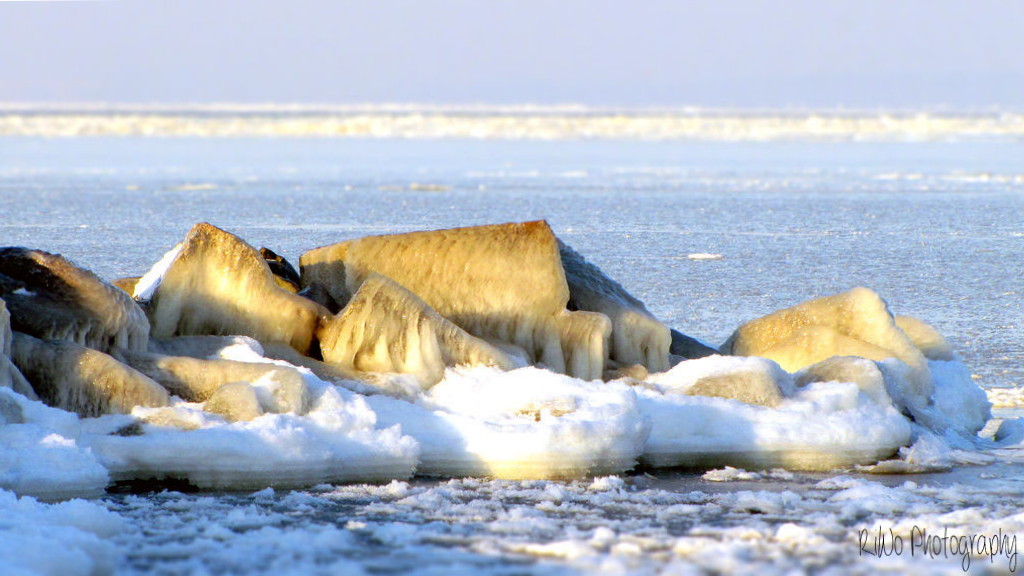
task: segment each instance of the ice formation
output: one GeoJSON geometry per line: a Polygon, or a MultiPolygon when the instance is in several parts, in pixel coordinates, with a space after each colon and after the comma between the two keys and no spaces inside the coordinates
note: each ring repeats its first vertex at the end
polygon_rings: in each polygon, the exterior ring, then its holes
{"type": "Polygon", "coordinates": [[[21,416],[18,421],[0,422],[0,496],[4,489],[47,500],[100,495],[110,481],[108,471],[90,450],[81,444],[81,420],[74,414],[33,401],[8,389],[0,387],[0,403],[12,403],[17,405],[21,416]]]}
{"type": "Polygon", "coordinates": [[[796,388],[791,375],[765,359],[713,356],[680,363],[668,372],[652,377],[653,388],[637,387],[641,411],[651,418],[653,427],[642,457],[644,463],[652,467],[677,466],[703,468],[727,465],[759,469],[777,467],[800,470],[825,470],[875,462],[892,455],[911,438],[911,425],[890,402],[879,402],[861,391],[857,384],[846,382],[815,382],[796,388]],[[756,374],[763,384],[773,380],[778,389],[786,392],[785,397],[770,407],[728,398],[726,393],[742,398],[749,374],[756,374]],[[688,391],[701,381],[714,383],[721,397],[687,395],[688,391]]]}
{"type": "Polygon", "coordinates": [[[744,356],[759,356],[775,360],[786,370],[792,372],[835,356],[855,356],[877,361],[895,357],[909,368],[906,380],[908,384],[894,400],[915,410],[928,404],[933,390],[927,362],[924,355],[897,325],[885,302],[874,291],[859,287],[846,292],[809,301],[749,322],[738,328],[722,347],[723,352],[744,356]]]}
{"type": "Polygon", "coordinates": [[[166,406],[169,400],[167,391],[158,384],[139,372],[125,365],[106,354],[69,341],[43,341],[25,334],[15,333],[11,357],[38,395],[49,405],[88,417],[111,413],[129,413],[136,406],[166,406]]]}
{"type": "Polygon", "coordinates": [[[881,404],[891,403],[884,374],[881,367],[875,362],[864,358],[849,356],[835,356],[804,368],[797,372],[795,376],[795,382],[798,387],[803,387],[816,382],[847,382],[856,384],[859,389],[870,398],[881,404]]]}
{"type": "Polygon", "coordinates": [[[576,310],[584,310],[602,313],[611,320],[612,330],[609,346],[610,359],[622,365],[641,364],[653,373],[669,369],[669,350],[672,340],[669,329],[656,319],[646,308],[642,302],[631,295],[617,282],[610,278],[571,247],[559,240],[559,251],[570,293],[569,308],[576,310]]]}
{"type": "Polygon", "coordinates": [[[10,326],[9,317],[4,300],[0,298],[0,387],[10,388],[32,399],[38,398],[27,381],[11,360],[11,351],[13,336],[10,326]]]}
{"type": "Polygon", "coordinates": [[[782,401],[784,394],[791,395],[793,387],[788,374],[772,361],[762,358],[724,358],[716,356],[679,364],[668,373],[656,374],[647,379],[651,383],[666,385],[664,392],[706,397],[726,398],[753,405],[767,407],[775,407],[782,401]]]}
{"type": "Polygon", "coordinates": [[[469,334],[433,310],[415,295],[384,276],[372,273],[360,286],[350,301],[338,315],[322,323],[317,333],[325,363],[360,372],[395,372],[413,374],[425,385],[433,385],[442,379],[446,366],[465,365],[490,365],[512,370],[516,365],[515,360],[497,348],[469,334]]]}
{"type": "Polygon", "coordinates": [[[444,477],[477,476],[517,479],[540,478],[569,478],[628,470],[633,467],[644,446],[650,426],[638,409],[633,391],[624,385],[585,382],[531,366],[504,373],[494,368],[450,369],[443,381],[410,401],[379,395],[366,398],[383,425],[400,424],[404,433],[416,438],[421,448],[419,474],[444,477]]]}
{"type": "Polygon", "coordinates": [[[244,381],[238,381],[225,384],[217,388],[207,399],[203,407],[205,411],[221,415],[230,422],[251,421],[265,413],[260,403],[256,388],[244,381]]]}
{"type": "Polygon", "coordinates": [[[611,329],[609,318],[601,314],[568,311],[569,291],[559,254],[557,240],[545,221],[518,223],[367,237],[315,249],[302,254],[300,263],[303,287],[320,283],[339,302],[346,302],[372,272],[384,275],[416,294],[439,313],[473,335],[487,340],[512,344],[525,350],[530,360],[553,370],[585,379],[596,379],[602,377],[611,329]]]}
{"type": "Polygon", "coordinates": [[[949,361],[954,359],[955,355],[951,347],[937,330],[919,319],[907,316],[895,316],[896,324],[908,337],[911,341],[924,355],[929,360],[949,361]]]}
{"type": "Polygon", "coordinates": [[[420,452],[417,443],[395,426],[379,426],[376,415],[363,398],[312,378],[307,382],[310,386],[310,407],[306,414],[265,414],[248,421],[227,422],[195,405],[179,404],[169,408],[137,408],[132,415],[146,422],[138,435],[118,435],[108,433],[125,422],[112,416],[93,422],[86,443],[114,480],[178,478],[204,489],[257,489],[271,486],[284,488],[314,485],[323,482],[370,482],[412,476],[420,452]],[[191,421],[191,430],[179,425],[165,426],[159,423],[191,421]]]}
{"type": "MultiPolygon", "coordinates": [[[[310,351],[319,318],[327,312],[313,302],[279,288],[269,267],[256,250],[237,237],[206,223],[199,223],[192,228],[164,271],[153,291],[148,312],[151,320],[153,338],[166,338],[176,335],[245,335],[261,340],[287,343],[304,354],[310,351]]],[[[140,281],[135,295],[142,297],[142,291],[151,285],[140,281]]]]}
{"type": "Polygon", "coordinates": [[[37,250],[10,247],[0,249],[0,296],[4,299],[10,312],[13,329],[47,340],[68,340],[104,352],[116,347],[132,350],[145,350],[151,326],[141,308],[123,291],[105,282],[89,271],[79,268],[61,256],[37,250]]]}
{"type": "Polygon", "coordinates": [[[189,402],[205,402],[220,389],[227,384],[238,382],[252,383],[261,382],[274,393],[263,404],[263,409],[269,412],[291,412],[304,413],[308,403],[308,391],[302,375],[292,368],[271,364],[246,362],[224,359],[203,359],[184,356],[172,356],[150,353],[127,353],[119,356],[125,363],[154,380],[173,394],[189,402]]]}

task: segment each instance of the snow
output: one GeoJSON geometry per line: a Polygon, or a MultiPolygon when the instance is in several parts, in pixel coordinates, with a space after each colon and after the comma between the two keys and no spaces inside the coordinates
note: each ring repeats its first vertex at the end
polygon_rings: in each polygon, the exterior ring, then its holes
{"type": "Polygon", "coordinates": [[[147,302],[151,300],[166,273],[181,251],[184,245],[183,243],[179,243],[170,250],[165,253],[138,281],[135,286],[132,296],[135,300],[142,302],[147,302]]]}
{"type": "Polygon", "coordinates": [[[101,494],[108,483],[108,472],[86,446],[81,445],[80,420],[73,414],[48,407],[39,402],[29,400],[9,389],[0,387],[0,396],[19,405],[25,422],[0,424],[0,489],[12,490],[20,494],[51,500],[101,494]]]}
{"type": "Polygon", "coordinates": [[[643,448],[650,426],[638,409],[635,393],[625,385],[586,382],[533,367],[504,372],[491,367],[449,369],[444,380],[410,402],[382,396],[367,397],[383,425],[400,424],[404,433],[416,438],[422,449],[418,473],[430,476],[488,476],[504,478],[555,478],[624,471],[633,467],[643,448]]]}
{"type": "Polygon", "coordinates": [[[42,503],[30,497],[18,497],[12,492],[0,488],[0,567],[6,576],[60,575],[65,576],[102,576],[114,573],[121,555],[111,538],[122,533],[129,523],[101,504],[78,500],[49,504],[42,503]]]}
{"type": "Polygon", "coordinates": [[[169,409],[138,409],[132,414],[145,422],[141,436],[95,435],[88,440],[90,446],[115,479],[181,478],[204,489],[254,489],[268,486],[285,487],[306,486],[326,481],[342,482],[377,481],[412,476],[419,452],[417,444],[396,426],[378,428],[376,415],[363,398],[343,390],[322,383],[312,390],[312,407],[307,414],[266,414],[247,422],[228,423],[185,403],[169,409]],[[160,424],[189,421],[188,430],[160,424]]]}

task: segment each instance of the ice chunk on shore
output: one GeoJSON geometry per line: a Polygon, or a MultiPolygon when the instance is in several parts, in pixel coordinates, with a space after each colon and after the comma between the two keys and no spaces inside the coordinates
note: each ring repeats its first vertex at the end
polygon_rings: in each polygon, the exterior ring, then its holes
{"type": "Polygon", "coordinates": [[[143,426],[143,434],[135,436],[98,435],[89,437],[90,446],[115,479],[179,478],[205,489],[246,489],[307,486],[321,482],[378,481],[412,476],[419,452],[416,442],[397,427],[378,426],[377,418],[363,398],[311,378],[312,407],[306,415],[267,414],[246,422],[227,423],[210,414],[200,412],[195,404],[162,409],[136,409],[134,416],[158,422],[161,415],[152,412],[173,410],[179,413],[165,415],[169,421],[189,419],[199,428],[191,430],[148,424],[143,426]]]}
{"type": "Polygon", "coordinates": [[[524,368],[508,372],[481,367],[448,370],[444,380],[412,402],[381,396],[368,397],[367,401],[377,413],[382,425],[401,424],[403,431],[417,439],[422,449],[419,473],[431,476],[482,476],[506,478],[561,478],[619,472],[632,468],[644,445],[650,426],[638,411],[634,392],[623,384],[585,382],[538,368],[524,368]]]}
{"type": "Polygon", "coordinates": [[[777,374],[780,389],[788,389],[785,397],[773,408],[754,405],[727,398],[692,396],[675,393],[709,376],[747,369],[753,358],[709,357],[680,363],[668,373],[652,376],[653,388],[638,387],[639,407],[651,420],[653,426],[641,461],[653,467],[679,466],[698,468],[729,466],[822,470],[872,463],[896,453],[897,449],[908,444],[911,437],[910,423],[890,404],[878,402],[862,392],[855,383],[817,382],[793,390],[791,377],[780,370],[777,374]]]}
{"type": "Polygon", "coordinates": [[[81,441],[80,420],[73,414],[46,406],[40,402],[30,400],[5,388],[0,388],[0,400],[17,404],[22,412],[22,422],[0,424],[0,489],[13,490],[16,494],[33,496],[44,500],[57,500],[66,498],[94,496],[103,492],[109,480],[107,471],[81,441]]]}

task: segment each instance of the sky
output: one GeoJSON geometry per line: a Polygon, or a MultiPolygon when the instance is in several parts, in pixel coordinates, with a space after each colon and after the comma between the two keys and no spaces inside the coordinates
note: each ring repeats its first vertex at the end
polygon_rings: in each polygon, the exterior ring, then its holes
{"type": "Polygon", "coordinates": [[[723,0],[717,1],[469,0],[122,0],[51,2],[0,0],[0,102],[212,103],[290,103],[583,104],[595,106],[806,107],[832,108],[1023,109],[1024,101],[1024,2],[977,0],[723,0]]]}

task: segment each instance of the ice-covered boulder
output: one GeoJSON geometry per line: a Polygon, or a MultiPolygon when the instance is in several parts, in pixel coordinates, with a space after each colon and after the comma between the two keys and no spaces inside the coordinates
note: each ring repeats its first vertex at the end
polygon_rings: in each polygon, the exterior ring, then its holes
{"type": "Polygon", "coordinates": [[[803,387],[816,382],[845,382],[854,383],[866,395],[882,405],[891,405],[892,401],[887,389],[887,385],[884,372],[876,362],[864,358],[848,356],[836,356],[803,368],[795,374],[795,382],[798,387],[803,387]]]}
{"type": "Polygon", "coordinates": [[[289,261],[272,250],[262,246],[259,250],[260,256],[266,261],[272,273],[278,286],[292,293],[297,293],[300,288],[300,277],[298,273],[289,261]]]}
{"type": "Polygon", "coordinates": [[[602,377],[612,323],[601,313],[568,311],[569,290],[556,239],[546,222],[539,221],[367,237],[310,250],[299,258],[303,287],[317,283],[325,287],[337,302],[346,302],[372,273],[384,275],[420,297],[437,312],[470,333],[488,341],[510,343],[526,351],[531,362],[540,363],[553,370],[589,380],[602,377]]]}
{"type": "Polygon", "coordinates": [[[809,301],[749,322],[738,328],[722,347],[722,352],[742,356],[761,356],[775,361],[791,373],[834,356],[855,356],[877,361],[895,357],[909,368],[903,397],[894,398],[897,402],[917,408],[927,405],[934,390],[925,356],[899,327],[881,296],[866,288],[859,287],[846,292],[809,301]]]}
{"type": "Polygon", "coordinates": [[[9,316],[4,300],[0,298],[0,387],[11,388],[15,391],[32,399],[38,399],[31,386],[11,360],[11,350],[13,335],[10,327],[9,316]]]}
{"type": "Polygon", "coordinates": [[[911,341],[924,355],[928,360],[949,361],[956,359],[952,348],[941,334],[932,326],[916,318],[908,316],[896,316],[895,321],[898,327],[908,336],[911,341]]]}
{"type": "Polygon", "coordinates": [[[240,381],[225,384],[219,387],[207,400],[203,410],[221,415],[230,422],[250,421],[264,414],[256,388],[246,382],[240,381]]]}
{"type": "Polygon", "coordinates": [[[168,392],[158,384],[139,372],[125,365],[106,354],[69,341],[43,341],[25,334],[15,333],[12,349],[12,359],[42,400],[51,406],[87,417],[111,413],[129,413],[136,406],[158,407],[168,405],[168,392]]]}
{"type": "Polygon", "coordinates": [[[602,313],[611,320],[612,330],[609,346],[610,359],[622,365],[641,364],[653,373],[669,369],[669,351],[672,340],[669,329],[655,318],[647,309],[642,302],[630,294],[617,282],[606,275],[595,265],[589,262],[571,247],[559,240],[559,251],[570,293],[568,307],[573,310],[584,310],[602,313]]]}
{"type": "Polygon", "coordinates": [[[753,405],[775,408],[793,389],[792,377],[774,362],[763,358],[734,358],[719,356],[710,356],[680,363],[667,372],[650,376],[647,381],[661,386],[665,392],[696,396],[726,398],[753,405]]]}
{"type": "Polygon", "coordinates": [[[180,245],[170,253],[141,280],[136,288],[136,297],[151,300],[148,309],[154,338],[167,338],[177,335],[246,335],[258,340],[287,343],[301,353],[309,352],[320,317],[327,314],[326,310],[310,300],[298,296],[279,287],[268,264],[255,249],[234,235],[206,223],[201,223],[194,226],[180,245]]]}
{"type": "Polygon", "coordinates": [[[115,347],[133,350],[145,350],[150,332],[150,326],[142,309],[122,290],[102,280],[90,271],[79,268],[62,256],[42,251],[16,247],[0,248],[0,298],[4,299],[10,312],[12,329],[46,340],[68,340],[105,353],[115,347]]]}
{"type": "Polygon", "coordinates": [[[389,279],[372,273],[360,286],[345,308],[336,316],[322,324],[317,334],[325,363],[360,372],[393,372],[414,374],[426,387],[441,380],[446,366],[465,365],[489,365],[508,370],[516,367],[515,360],[494,346],[469,334],[433,310],[414,294],[389,279]]]}
{"type": "Polygon", "coordinates": [[[122,353],[117,358],[157,382],[173,394],[191,402],[206,402],[225,385],[233,382],[258,383],[262,398],[262,409],[272,413],[293,412],[301,414],[307,410],[308,394],[302,375],[293,368],[266,363],[243,362],[225,359],[203,359],[184,356],[173,356],[151,353],[122,353]]]}
{"type": "Polygon", "coordinates": [[[676,357],[680,361],[688,359],[696,359],[719,354],[719,351],[706,345],[698,340],[673,329],[671,332],[670,359],[674,365],[676,357]]]}
{"type": "Polygon", "coordinates": [[[141,277],[124,277],[115,279],[112,283],[115,287],[119,288],[128,294],[134,294],[135,288],[141,277]]]}

